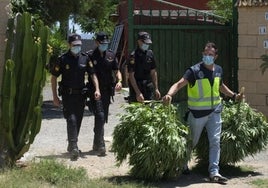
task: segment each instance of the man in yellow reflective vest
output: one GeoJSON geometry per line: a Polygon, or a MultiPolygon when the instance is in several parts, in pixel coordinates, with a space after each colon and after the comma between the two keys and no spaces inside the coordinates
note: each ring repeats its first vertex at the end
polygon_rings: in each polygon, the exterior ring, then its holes
{"type": "Polygon", "coordinates": [[[240,100],[243,96],[232,91],[223,83],[223,72],[222,67],[214,63],[214,62],[217,57],[217,46],[213,43],[207,43],[203,52],[203,57],[201,62],[187,69],[183,77],[171,86],[168,92],[163,98],[163,102],[167,104],[171,102],[173,96],[182,88],[187,85],[188,99],[188,107],[190,111],[187,120],[191,129],[192,143],[192,147],[195,147],[199,139],[204,127],[206,127],[209,143],[209,165],[208,169],[209,173],[209,177],[211,181],[220,182],[224,182],[228,179],[219,174],[220,145],[220,138],[222,125],[221,114],[222,108],[220,96],[220,92],[236,100],[240,100]]]}

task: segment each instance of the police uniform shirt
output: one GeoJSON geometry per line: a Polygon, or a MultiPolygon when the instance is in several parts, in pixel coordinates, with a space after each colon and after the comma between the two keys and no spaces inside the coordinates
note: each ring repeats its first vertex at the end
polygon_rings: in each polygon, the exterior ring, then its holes
{"type": "MultiPolygon", "coordinates": [[[[214,64],[214,71],[212,71],[208,69],[204,66],[204,63],[200,62],[202,63],[197,64],[190,68],[186,70],[186,71],[183,77],[189,82],[190,87],[193,86],[194,86],[196,80],[198,79],[207,78],[210,82],[211,86],[213,86],[214,78],[215,76],[220,77],[220,85],[222,85],[223,81],[223,72],[222,67],[216,64],[214,64]]],[[[191,113],[192,111],[194,117],[197,118],[203,117],[208,115],[215,110],[213,110],[213,109],[211,110],[191,110],[191,113]]]]}
{"type": "Polygon", "coordinates": [[[129,73],[134,72],[135,79],[138,81],[145,80],[151,80],[151,76],[150,74],[151,70],[156,68],[156,63],[153,54],[152,50],[144,51],[143,51],[139,48],[138,48],[133,52],[131,54],[128,64],[128,71],[129,73]]]}
{"type": "Polygon", "coordinates": [[[87,55],[83,53],[81,53],[77,56],[73,56],[69,49],[69,51],[68,52],[59,57],[57,61],[56,62],[52,64],[51,71],[50,69],[51,74],[57,77],[61,75],[62,75],[62,79],[61,82],[64,87],[80,89],[84,87],[85,72],[87,72],[89,76],[90,75],[91,75],[95,72],[92,63],[87,55]]]}
{"type": "Polygon", "coordinates": [[[104,52],[102,57],[100,52],[97,47],[93,52],[89,52],[89,56],[90,56],[94,66],[99,83],[99,87],[103,89],[104,88],[110,88],[111,85],[114,81],[112,75],[112,71],[116,71],[119,70],[118,63],[116,58],[114,54],[111,50],[107,50],[104,52]]]}

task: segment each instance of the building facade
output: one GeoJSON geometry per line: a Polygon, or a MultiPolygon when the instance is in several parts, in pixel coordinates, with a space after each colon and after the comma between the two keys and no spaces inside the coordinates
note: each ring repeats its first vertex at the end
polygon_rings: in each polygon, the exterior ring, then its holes
{"type": "Polygon", "coordinates": [[[238,10],[238,60],[239,58],[238,79],[239,85],[240,87],[244,86],[245,88],[246,101],[249,103],[251,107],[255,108],[263,113],[268,117],[268,70],[262,75],[260,67],[263,61],[260,57],[268,52],[268,1],[266,0],[259,1],[253,0],[241,0],[237,2],[238,10]]]}

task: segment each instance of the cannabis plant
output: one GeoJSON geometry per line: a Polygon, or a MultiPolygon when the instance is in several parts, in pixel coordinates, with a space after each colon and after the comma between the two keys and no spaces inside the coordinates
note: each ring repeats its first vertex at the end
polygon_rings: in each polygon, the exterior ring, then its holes
{"type": "MultiPolygon", "coordinates": [[[[267,145],[268,141],[268,124],[264,115],[249,106],[247,102],[235,103],[231,101],[227,102],[224,102],[224,108],[222,114],[222,118],[223,122],[222,126],[221,143],[221,152],[220,163],[224,165],[229,164],[233,164],[237,162],[241,161],[248,156],[252,156],[257,153],[265,149],[267,145]]],[[[204,162],[208,162],[209,152],[208,154],[209,146],[207,136],[205,131],[203,131],[199,143],[196,148],[197,158],[204,162]]]]}
{"type": "Polygon", "coordinates": [[[137,178],[156,180],[164,178],[171,178],[179,175],[179,169],[181,169],[189,157],[189,128],[180,122],[175,106],[164,106],[160,103],[148,104],[143,104],[137,103],[135,104],[131,104],[125,107],[126,112],[121,115],[119,124],[115,128],[113,134],[112,150],[115,152],[117,163],[119,166],[124,160],[128,160],[128,162],[131,167],[130,174],[137,178]]]}

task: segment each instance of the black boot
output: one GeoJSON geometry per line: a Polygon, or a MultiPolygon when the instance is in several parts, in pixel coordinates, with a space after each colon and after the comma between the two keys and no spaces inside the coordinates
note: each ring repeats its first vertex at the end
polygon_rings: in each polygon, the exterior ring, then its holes
{"type": "Polygon", "coordinates": [[[100,136],[94,135],[93,150],[93,151],[97,151],[99,156],[104,156],[106,155],[106,151],[105,144],[103,136],[100,136]]]}
{"type": "Polygon", "coordinates": [[[77,160],[79,156],[79,150],[77,144],[77,142],[71,142],[73,141],[69,142],[67,149],[67,150],[71,155],[71,160],[77,160]]]}

